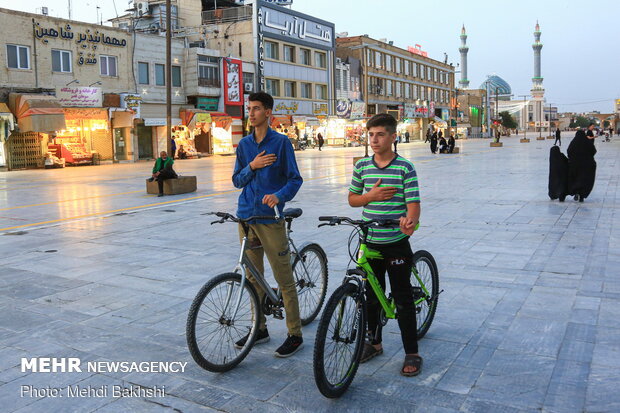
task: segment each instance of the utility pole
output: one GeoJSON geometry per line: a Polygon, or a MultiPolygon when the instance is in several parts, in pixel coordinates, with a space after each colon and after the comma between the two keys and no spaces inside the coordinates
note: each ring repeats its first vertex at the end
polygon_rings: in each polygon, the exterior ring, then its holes
{"type": "Polygon", "coordinates": [[[173,157],[171,139],[172,135],[171,130],[172,112],[171,101],[172,97],[171,82],[171,48],[172,30],[171,7],[171,0],[166,0],[166,133],[167,141],[166,146],[168,155],[173,157]]]}
{"type": "Polygon", "coordinates": [[[70,0],[68,0],[68,17],[70,21],[72,18],[72,1],[70,0]]]}

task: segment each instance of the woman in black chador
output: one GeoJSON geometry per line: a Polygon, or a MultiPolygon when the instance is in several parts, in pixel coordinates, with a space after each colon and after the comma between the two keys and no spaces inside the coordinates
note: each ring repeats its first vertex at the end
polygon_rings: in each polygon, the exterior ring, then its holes
{"type": "Polygon", "coordinates": [[[434,154],[437,152],[438,140],[437,132],[433,132],[430,139],[430,148],[432,153],[434,154]]]}
{"type": "Polygon", "coordinates": [[[588,137],[583,130],[578,130],[570,144],[567,151],[569,160],[569,193],[575,195],[575,199],[582,203],[589,195],[594,185],[596,169],[596,163],[593,156],[597,153],[594,144],[594,136],[588,137]]]}

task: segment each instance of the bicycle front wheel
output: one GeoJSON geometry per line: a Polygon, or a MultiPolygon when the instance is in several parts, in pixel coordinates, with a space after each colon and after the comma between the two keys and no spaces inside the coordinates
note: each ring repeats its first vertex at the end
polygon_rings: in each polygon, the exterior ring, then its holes
{"type": "Polygon", "coordinates": [[[433,257],[428,251],[422,250],[415,252],[413,258],[413,266],[411,280],[416,310],[417,334],[417,338],[420,339],[427,333],[433,320],[437,308],[439,289],[439,276],[436,263],[433,257]]]}
{"type": "Polygon", "coordinates": [[[257,295],[253,287],[249,282],[245,282],[236,316],[232,319],[236,306],[237,299],[241,286],[241,275],[236,273],[225,273],[215,277],[204,285],[195,298],[189,310],[186,328],[186,336],[189,350],[196,363],[206,370],[214,372],[222,372],[230,370],[240,363],[247,355],[253,346],[258,329],[259,316],[258,318],[259,307],[257,295]],[[235,345],[241,340],[241,345],[235,345]],[[246,341],[241,339],[247,336],[246,341]]]}
{"type": "Polygon", "coordinates": [[[355,284],[347,283],[338,288],[329,299],[323,314],[316,334],[313,363],[315,381],[319,390],[325,397],[332,398],[340,397],[349,387],[357,371],[363,347],[364,337],[365,316],[364,301],[355,284]]]}
{"type": "Polygon", "coordinates": [[[298,297],[301,324],[306,325],[313,321],[319,313],[326,294],[328,278],[328,270],[325,255],[321,247],[317,244],[308,244],[302,248],[296,256],[292,265],[298,297]]]}

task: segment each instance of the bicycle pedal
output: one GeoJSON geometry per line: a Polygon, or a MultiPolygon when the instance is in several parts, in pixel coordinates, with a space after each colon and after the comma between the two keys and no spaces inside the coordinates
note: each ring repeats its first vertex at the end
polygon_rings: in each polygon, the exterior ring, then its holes
{"type": "Polygon", "coordinates": [[[284,317],[283,313],[281,309],[274,309],[273,314],[272,314],[275,319],[283,320],[284,318],[284,317]]]}

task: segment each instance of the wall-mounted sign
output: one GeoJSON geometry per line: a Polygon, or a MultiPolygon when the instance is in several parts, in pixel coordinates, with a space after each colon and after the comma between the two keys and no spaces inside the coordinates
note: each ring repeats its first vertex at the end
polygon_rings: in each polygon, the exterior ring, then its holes
{"type": "Polygon", "coordinates": [[[328,115],[328,105],[327,103],[317,102],[313,102],[313,113],[315,116],[320,115],[328,115]]]}
{"type": "Polygon", "coordinates": [[[276,100],[274,107],[274,114],[294,114],[298,112],[299,108],[299,102],[295,101],[287,100],[276,100]]]}
{"type": "Polygon", "coordinates": [[[353,101],[351,105],[351,113],[350,118],[353,119],[357,119],[364,118],[365,116],[365,103],[362,101],[353,101]]]}
{"type": "Polygon", "coordinates": [[[430,117],[431,118],[435,116],[435,102],[433,101],[432,100],[429,104],[429,110],[428,117],[430,117]]]}
{"type": "Polygon", "coordinates": [[[103,32],[96,30],[93,33],[89,28],[83,33],[73,33],[70,23],[59,27],[57,31],[55,28],[42,28],[39,22],[35,22],[35,37],[45,44],[48,44],[48,38],[60,38],[66,40],[72,40],[76,37],[76,43],[83,48],[93,47],[91,49],[96,50],[98,44],[116,47],[125,47],[127,44],[127,40],[114,37],[107,35],[103,32]]]}
{"type": "Polygon", "coordinates": [[[339,118],[343,118],[346,119],[350,117],[351,113],[351,101],[347,99],[343,99],[345,100],[338,100],[337,103],[336,110],[336,114],[339,118]]]}
{"type": "Polygon", "coordinates": [[[209,111],[218,111],[219,101],[219,97],[197,97],[196,108],[209,111]]]}
{"type": "Polygon", "coordinates": [[[415,54],[425,57],[428,57],[428,53],[424,51],[422,51],[421,46],[422,45],[416,44],[415,43],[415,47],[409,46],[407,48],[408,51],[415,54]]]}
{"type": "Polygon", "coordinates": [[[60,105],[67,107],[102,107],[103,102],[102,89],[95,87],[63,87],[61,88],[56,88],[56,96],[60,105]]]}
{"type": "Polygon", "coordinates": [[[242,72],[242,61],[238,59],[224,58],[223,63],[224,68],[223,72],[224,76],[224,101],[226,105],[243,105],[242,72]]]}
{"type": "Polygon", "coordinates": [[[135,94],[121,93],[120,96],[121,97],[120,106],[121,108],[133,110],[135,114],[134,118],[141,118],[140,110],[142,99],[141,95],[135,94]]]}
{"type": "Polygon", "coordinates": [[[333,26],[323,24],[316,21],[296,16],[296,15],[285,13],[286,9],[276,10],[262,6],[259,10],[258,23],[264,33],[270,33],[301,40],[325,46],[332,46],[334,37],[333,26]]]}

